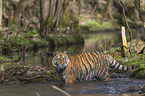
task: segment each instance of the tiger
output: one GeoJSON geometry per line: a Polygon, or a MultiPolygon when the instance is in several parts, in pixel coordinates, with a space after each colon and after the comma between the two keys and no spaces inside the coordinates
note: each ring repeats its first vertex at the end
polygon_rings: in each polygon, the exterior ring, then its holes
{"type": "Polygon", "coordinates": [[[55,68],[55,70],[58,75],[60,80],[65,82],[66,83],[72,83],[76,81],[85,81],[95,79],[104,81],[108,81],[111,80],[109,73],[110,68],[112,68],[116,70],[125,71],[133,69],[139,67],[137,66],[125,66],[117,62],[113,57],[108,54],[104,54],[103,52],[93,51],[88,52],[86,53],[82,53],[74,55],[68,55],[66,51],[62,52],[63,51],[57,51],[55,55],[52,60],[52,63],[55,68]]]}

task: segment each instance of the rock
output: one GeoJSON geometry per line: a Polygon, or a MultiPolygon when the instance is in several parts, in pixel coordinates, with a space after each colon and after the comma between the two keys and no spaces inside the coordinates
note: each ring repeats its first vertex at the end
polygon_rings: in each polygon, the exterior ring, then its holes
{"type": "MultiPolygon", "coordinates": [[[[141,41],[143,40],[137,39],[133,39],[132,42],[132,48],[131,49],[133,53],[140,53],[145,47],[145,42],[141,41]]],[[[130,42],[128,42],[128,49],[130,46],[130,42]]]]}
{"type": "Polygon", "coordinates": [[[141,85],[138,87],[142,90],[140,91],[145,91],[145,85],[141,85]]]}
{"type": "Polygon", "coordinates": [[[145,85],[140,85],[139,87],[141,91],[139,93],[140,95],[145,96],[145,85]]]}

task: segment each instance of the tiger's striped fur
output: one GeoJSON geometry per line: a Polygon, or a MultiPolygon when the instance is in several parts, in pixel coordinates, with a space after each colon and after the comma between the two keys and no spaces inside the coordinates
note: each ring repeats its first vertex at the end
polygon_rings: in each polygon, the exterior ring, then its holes
{"type": "Polygon", "coordinates": [[[107,54],[103,54],[102,52],[93,51],[86,53],[78,54],[73,56],[65,54],[67,53],[65,52],[57,51],[57,52],[56,56],[52,59],[52,62],[55,67],[56,70],[60,77],[59,78],[67,83],[71,83],[75,81],[79,81],[88,80],[95,78],[101,80],[107,81],[111,79],[109,73],[109,69],[110,67],[115,69],[117,70],[121,70],[126,71],[133,68],[134,67],[130,67],[124,66],[116,62],[116,60],[111,56],[107,54]]]}

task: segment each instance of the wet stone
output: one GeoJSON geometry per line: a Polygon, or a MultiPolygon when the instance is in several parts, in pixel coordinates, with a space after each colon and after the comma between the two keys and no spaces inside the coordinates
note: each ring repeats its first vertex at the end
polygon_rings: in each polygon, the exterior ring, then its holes
{"type": "Polygon", "coordinates": [[[138,91],[135,86],[130,86],[129,89],[130,92],[137,92],[138,91]]]}

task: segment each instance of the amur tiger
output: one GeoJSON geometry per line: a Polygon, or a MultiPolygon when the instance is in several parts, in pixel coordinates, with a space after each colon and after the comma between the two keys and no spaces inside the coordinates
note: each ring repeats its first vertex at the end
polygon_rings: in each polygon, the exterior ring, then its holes
{"type": "Polygon", "coordinates": [[[54,65],[55,69],[58,74],[60,80],[65,81],[65,83],[73,83],[75,81],[81,81],[90,80],[94,78],[105,81],[111,80],[109,73],[109,68],[112,68],[116,70],[120,70],[125,71],[130,70],[139,66],[131,66],[127,67],[120,64],[111,56],[107,54],[103,54],[102,52],[92,51],[87,53],[77,54],[73,56],[69,55],[66,54],[66,51],[62,52],[63,51],[57,51],[55,56],[52,60],[52,64],[54,65]]]}

